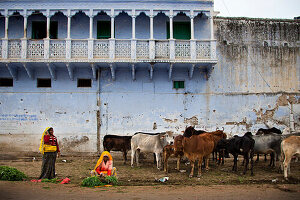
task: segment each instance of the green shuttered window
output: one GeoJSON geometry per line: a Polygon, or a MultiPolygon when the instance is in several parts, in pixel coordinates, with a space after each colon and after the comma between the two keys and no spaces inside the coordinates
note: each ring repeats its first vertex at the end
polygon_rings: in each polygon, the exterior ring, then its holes
{"type": "MultiPolygon", "coordinates": [[[[191,38],[191,28],[190,22],[173,22],[173,35],[174,39],[190,40],[191,38]]],[[[167,39],[171,38],[170,37],[170,24],[171,23],[167,22],[167,39]]]]}
{"type": "Polygon", "coordinates": [[[109,21],[97,21],[97,39],[109,39],[111,36],[111,22],[109,21]]]}
{"type": "Polygon", "coordinates": [[[176,89],[183,89],[185,87],[184,82],[185,81],[173,81],[173,88],[176,89]]]}

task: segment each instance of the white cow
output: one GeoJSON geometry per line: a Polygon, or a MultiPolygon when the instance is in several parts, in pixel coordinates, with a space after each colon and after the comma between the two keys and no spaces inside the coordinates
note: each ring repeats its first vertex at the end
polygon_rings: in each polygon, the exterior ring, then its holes
{"type": "Polygon", "coordinates": [[[300,136],[291,136],[289,137],[284,139],[281,144],[281,159],[285,159],[283,160],[284,178],[287,179],[288,179],[288,172],[290,168],[290,163],[293,156],[295,155],[299,156],[300,154],[300,136]]]}
{"type": "Polygon", "coordinates": [[[137,166],[139,166],[139,162],[138,160],[140,151],[141,152],[150,153],[154,153],[156,157],[157,167],[157,169],[160,169],[161,163],[161,154],[163,151],[164,146],[165,146],[173,140],[174,142],[173,133],[174,132],[169,131],[168,132],[156,133],[148,133],[138,132],[133,135],[131,141],[131,167],[133,167],[134,157],[135,156],[136,156],[136,160],[137,166]]]}

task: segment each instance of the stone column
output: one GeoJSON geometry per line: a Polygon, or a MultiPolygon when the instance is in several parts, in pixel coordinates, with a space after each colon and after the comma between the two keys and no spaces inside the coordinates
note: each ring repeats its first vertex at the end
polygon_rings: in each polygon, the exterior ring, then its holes
{"type": "Polygon", "coordinates": [[[50,12],[48,8],[46,15],[47,20],[46,22],[47,26],[45,27],[47,27],[47,31],[46,38],[44,38],[44,57],[45,59],[49,59],[50,43],[50,12]]]}
{"type": "Polygon", "coordinates": [[[24,16],[23,14],[24,20],[24,35],[22,39],[21,40],[21,47],[22,45],[21,53],[21,57],[22,59],[26,59],[27,55],[27,23],[28,19],[27,10],[24,10],[24,16]]]}
{"type": "Polygon", "coordinates": [[[91,8],[89,16],[90,20],[89,34],[88,45],[88,59],[93,59],[93,46],[94,48],[93,44],[94,46],[93,30],[93,20],[94,14],[93,16],[93,11],[91,8]]]}
{"type": "Polygon", "coordinates": [[[111,16],[110,14],[111,20],[111,38],[109,40],[109,59],[114,59],[115,57],[115,45],[114,30],[114,20],[115,16],[114,13],[114,9],[111,9],[111,16]]]}
{"type": "Polygon", "coordinates": [[[5,10],[5,36],[2,40],[2,57],[3,59],[7,59],[8,57],[8,23],[9,21],[8,10],[5,10]]]}
{"type": "Polygon", "coordinates": [[[153,12],[153,10],[151,10],[150,13],[150,33],[149,48],[149,58],[151,59],[155,59],[155,45],[153,24],[154,17],[153,12]]]}
{"type": "Polygon", "coordinates": [[[70,35],[71,25],[71,10],[68,10],[67,13],[68,22],[67,23],[67,31],[66,46],[66,59],[71,59],[71,39],[70,35]]]}
{"type": "Polygon", "coordinates": [[[193,11],[191,11],[191,17],[190,15],[191,23],[191,36],[190,45],[190,49],[191,59],[194,60],[196,59],[196,41],[194,37],[194,18],[193,11]]]}
{"type": "Polygon", "coordinates": [[[133,11],[132,18],[132,33],[131,48],[131,59],[134,59],[132,60],[136,59],[136,44],[137,42],[135,37],[136,37],[135,29],[136,29],[135,23],[136,19],[135,11],[133,9],[132,13],[133,11]]]}
{"type": "Polygon", "coordinates": [[[170,53],[170,59],[173,60],[175,59],[175,41],[173,37],[173,11],[170,11],[170,17],[169,15],[170,23],[170,37],[169,41],[170,53]]]}
{"type": "Polygon", "coordinates": [[[213,17],[211,12],[210,14],[210,18],[209,16],[210,22],[210,32],[211,30],[210,38],[211,42],[210,40],[210,48],[211,46],[210,57],[212,59],[217,59],[216,56],[216,40],[214,39],[213,24],[213,17]]]}

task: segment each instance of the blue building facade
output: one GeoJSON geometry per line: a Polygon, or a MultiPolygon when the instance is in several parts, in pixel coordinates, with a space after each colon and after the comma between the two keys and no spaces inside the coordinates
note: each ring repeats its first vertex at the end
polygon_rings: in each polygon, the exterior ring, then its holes
{"type": "Polygon", "coordinates": [[[208,130],[223,129],[230,134],[242,134],[246,131],[256,131],[259,127],[276,126],[281,128],[290,127],[293,131],[299,124],[299,40],[299,22],[295,20],[273,20],[216,18],[212,0],[197,1],[193,0],[136,1],[132,0],[124,1],[111,0],[101,1],[43,1],[21,1],[0,1],[0,124],[0,141],[3,151],[37,151],[41,133],[45,127],[52,126],[60,142],[62,152],[100,152],[102,140],[105,134],[131,135],[138,131],[156,132],[170,130],[179,134],[189,125],[208,130]]]}

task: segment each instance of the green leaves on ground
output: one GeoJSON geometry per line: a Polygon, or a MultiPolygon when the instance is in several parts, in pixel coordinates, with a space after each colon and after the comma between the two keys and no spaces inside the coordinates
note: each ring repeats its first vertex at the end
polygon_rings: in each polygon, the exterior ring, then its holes
{"type": "Polygon", "coordinates": [[[96,176],[92,177],[85,178],[84,180],[83,180],[81,185],[85,187],[90,187],[101,186],[109,184],[116,185],[118,182],[117,178],[113,176],[106,176],[103,180],[96,176]]]}
{"type": "Polygon", "coordinates": [[[0,166],[0,180],[13,181],[21,181],[27,178],[27,177],[24,173],[20,171],[15,168],[10,167],[6,166],[0,166]]]}
{"type": "Polygon", "coordinates": [[[52,178],[54,179],[42,179],[41,182],[46,182],[57,183],[58,178],[57,180],[57,178],[52,178]]]}

